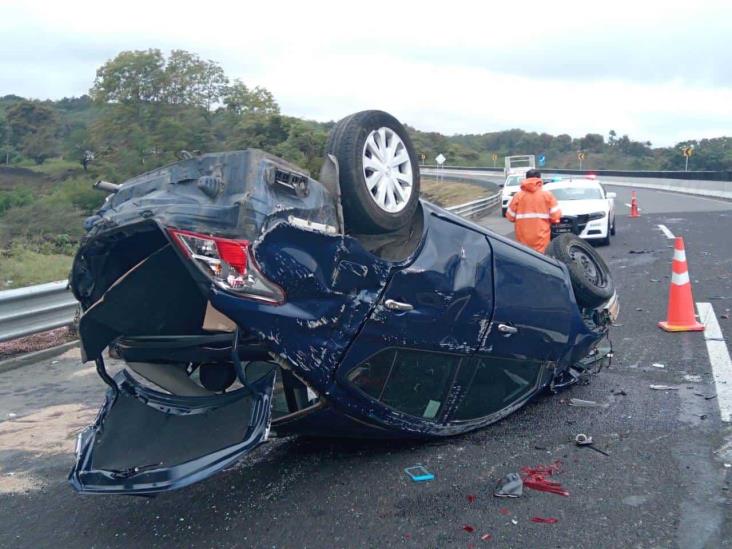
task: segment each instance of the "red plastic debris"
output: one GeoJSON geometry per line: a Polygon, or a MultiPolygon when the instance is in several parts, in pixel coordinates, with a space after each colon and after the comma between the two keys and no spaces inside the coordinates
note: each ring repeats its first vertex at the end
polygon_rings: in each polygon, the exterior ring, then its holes
{"type": "Polygon", "coordinates": [[[521,470],[524,486],[534,490],[552,493],[564,496],[569,496],[569,492],[561,486],[559,482],[553,481],[546,479],[554,474],[561,471],[561,462],[558,460],[548,465],[541,465],[534,467],[523,467],[521,470]]]}
{"type": "Polygon", "coordinates": [[[468,525],[467,524],[463,526],[463,530],[469,533],[473,533],[475,530],[474,526],[468,525]]]}
{"type": "Polygon", "coordinates": [[[532,517],[530,520],[533,522],[537,523],[554,524],[558,522],[558,518],[548,517],[532,517]]]}
{"type": "Polygon", "coordinates": [[[411,539],[411,535],[410,533],[406,533],[404,536],[404,539],[409,540],[411,539]]]}
{"type": "Polygon", "coordinates": [[[487,534],[482,535],[480,539],[483,541],[489,541],[492,539],[492,535],[489,533],[485,533],[487,534]]]}
{"type": "Polygon", "coordinates": [[[477,496],[473,495],[468,495],[467,498],[468,502],[471,504],[475,502],[477,498],[477,496]]]}
{"type": "Polygon", "coordinates": [[[526,475],[543,475],[550,476],[554,473],[560,472],[562,468],[562,464],[560,460],[556,460],[548,465],[540,465],[533,467],[522,467],[520,472],[526,475]]]}
{"type": "Polygon", "coordinates": [[[511,515],[511,513],[509,509],[505,508],[500,508],[499,511],[500,514],[505,515],[511,515]]]}

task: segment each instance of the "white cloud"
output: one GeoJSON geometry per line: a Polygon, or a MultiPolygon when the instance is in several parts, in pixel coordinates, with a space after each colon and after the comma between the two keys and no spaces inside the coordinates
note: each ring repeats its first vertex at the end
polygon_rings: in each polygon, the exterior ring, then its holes
{"type": "Polygon", "coordinates": [[[330,1],[245,3],[160,3],[132,1],[113,4],[69,0],[63,3],[11,2],[3,7],[0,31],[0,92],[40,97],[84,94],[92,82],[95,69],[121,49],[184,48],[220,62],[230,76],[270,88],[288,114],[333,120],[358,109],[385,108],[417,128],[452,133],[483,132],[516,127],[553,133],[606,133],[610,129],[664,146],[686,138],[722,135],[732,129],[732,98],[731,55],[732,9],[726,2],[666,2],[663,6],[623,0],[610,3],[570,2],[513,2],[496,6],[463,1],[402,3],[374,0],[361,4],[330,1]]]}

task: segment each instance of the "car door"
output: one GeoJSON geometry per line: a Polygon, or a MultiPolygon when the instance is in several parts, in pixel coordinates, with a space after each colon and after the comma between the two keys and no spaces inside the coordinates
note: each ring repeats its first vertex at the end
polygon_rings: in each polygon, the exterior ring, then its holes
{"type": "Polygon", "coordinates": [[[471,228],[456,218],[426,208],[426,235],[416,258],[409,266],[398,270],[393,274],[376,309],[354,341],[338,371],[338,381],[359,390],[399,414],[408,414],[424,421],[437,421],[449,406],[449,395],[460,360],[477,350],[489,325],[493,308],[492,249],[484,234],[471,228]]]}
{"type": "Polygon", "coordinates": [[[540,256],[504,239],[491,237],[494,262],[494,283],[495,287],[494,312],[490,326],[475,354],[463,360],[453,388],[455,403],[445,419],[453,423],[491,423],[513,411],[539,390],[548,375],[551,364],[560,361],[568,348],[573,302],[561,268],[540,256]]]}

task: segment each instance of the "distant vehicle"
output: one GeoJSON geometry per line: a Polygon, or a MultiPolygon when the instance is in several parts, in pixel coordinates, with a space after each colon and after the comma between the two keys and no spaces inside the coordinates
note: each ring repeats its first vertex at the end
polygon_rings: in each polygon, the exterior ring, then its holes
{"type": "Polygon", "coordinates": [[[501,206],[502,210],[502,217],[505,217],[508,206],[510,203],[511,199],[520,189],[521,182],[525,179],[525,174],[526,170],[522,170],[522,173],[519,173],[508,175],[502,187],[501,206]]]}
{"type": "Polygon", "coordinates": [[[609,245],[611,236],[615,235],[616,227],[614,201],[615,193],[605,191],[604,187],[595,178],[574,178],[570,179],[554,179],[549,182],[545,182],[544,188],[553,193],[557,200],[561,209],[562,217],[560,224],[553,227],[553,235],[570,232],[586,240],[595,241],[603,245],[609,245]]]}
{"type": "Polygon", "coordinates": [[[508,156],[504,157],[504,175],[507,176],[519,173],[525,174],[528,170],[536,167],[535,155],[515,155],[513,156],[508,156]]]}
{"type": "Polygon", "coordinates": [[[333,129],[326,146],[328,155],[318,180],[281,158],[254,149],[193,156],[106,188],[112,194],[86,224],[87,232],[75,257],[70,284],[84,311],[78,324],[83,360],[95,360],[98,374],[110,389],[95,423],[80,433],[70,483],[81,493],[152,494],[191,485],[227,467],[265,441],[270,434],[395,438],[424,438],[457,435],[492,424],[521,407],[541,391],[574,383],[615,320],[619,306],[610,271],[593,248],[569,233],[552,241],[552,255],[543,255],[418,198],[421,181],[417,157],[406,129],[391,114],[366,110],[343,119],[333,129]],[[125,364],[115,373],[107,371],[102,354],[107,349],[125,364]]]}

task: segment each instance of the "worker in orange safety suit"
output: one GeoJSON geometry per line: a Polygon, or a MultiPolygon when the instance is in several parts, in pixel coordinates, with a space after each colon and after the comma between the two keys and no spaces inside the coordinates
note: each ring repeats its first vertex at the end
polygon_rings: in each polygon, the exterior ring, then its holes
{"type": "Polygon", "coordinates": [[[516,239],[523,244],[543,254],[551,239],[551,224],[560,223],[561,212],[556,199],[551,192],[544,190],[540,172],[534,168],[526,172],[526,179],[522,182],[520,191],[514,195],[506,213],[506,218],[515,224],[516,239]]]}

